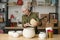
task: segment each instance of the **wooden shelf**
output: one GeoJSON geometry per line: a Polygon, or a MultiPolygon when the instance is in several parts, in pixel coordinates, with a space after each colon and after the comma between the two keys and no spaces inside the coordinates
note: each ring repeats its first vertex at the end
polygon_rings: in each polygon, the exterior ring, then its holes
{"type": "Polygon", "coordinates": [[[18,27],[5,27],[5,29],[22,29],[24,28],[18,27]]]}
{"type": "Polygon", "coordinates": [[[17,3],[15,2],[8,2],[8,5],[6,6],[11,7],[21,6],[23,5],[17,5],[17,3]]]}
{"type": "MultiPolygon", "coordinates": [[[[38,27],[38,29],[45,29],[47,27],[38,27]]],[[[51,27],[54,29],[59,29],[59,27],[51,27]]]]}
{"type": "MultiPolygon", "coordinates": [[[[22,29],[24,28],[18,27],[5,27],[5,29],[22,29]]],[[[38,29],[45,29],[45,27],[38,27],[38,29]]],[[[59,29],[60,27],[53,27],[53,29],[59,29]]]]}
{"type": "Polygon", "coordinates": [[[21,5],[6,5],[9,7],[21,7],[21,5]]]}
{"type": "Polygon", "coordinates": [[[35,7],[57,7],[55,6],[44,5],[40,5],[38,6],[32,6],[35,7]]]}

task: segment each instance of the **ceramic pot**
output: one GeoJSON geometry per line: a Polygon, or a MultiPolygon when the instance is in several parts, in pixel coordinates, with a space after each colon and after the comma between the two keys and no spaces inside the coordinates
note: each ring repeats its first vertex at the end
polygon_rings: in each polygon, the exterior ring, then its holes
{"type": "Polygon", "coordinates": [[[16,37],[15,38],[19,37],[19,34],[15,32],[16,33],[13,33],[12,37],[16,37]]]}
{"type": "Polygon", "coordinates": [[[40,32],[39,37],[41,39],[45,39],[46,37],[46,33],[42,32],[40,32]]]}
{"type": "Polygon", "coordinates": [[[35,36],[35,32],[34,28],[24,28],[23,32],[23,36],[26,38],[31,38],[35,36]]]}
{"type": "Polygon", "coordinates": [[[23,35],[23,31],[17,31],[15,32],[19,34],[19,35],[23,35]]]}
{"type": "Polygon", "coordinates": [[[10,36],[14,35],[12,34],[16,32],[14,31],[9,31],[8,34],[10,36]]]}

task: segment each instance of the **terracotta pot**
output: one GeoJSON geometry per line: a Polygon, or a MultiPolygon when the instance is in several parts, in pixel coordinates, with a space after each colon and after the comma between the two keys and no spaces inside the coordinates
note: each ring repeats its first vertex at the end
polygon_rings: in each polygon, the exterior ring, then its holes
{"type": "Polygon", "coordinates": [[[23,1],[22,0],[18,0],[17,3],[18,5],[22,5],[23,3],[23,1]]]}

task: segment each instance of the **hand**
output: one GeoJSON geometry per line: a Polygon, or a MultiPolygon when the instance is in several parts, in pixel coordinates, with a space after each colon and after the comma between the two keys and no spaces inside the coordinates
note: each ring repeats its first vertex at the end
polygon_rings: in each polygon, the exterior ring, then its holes
{"type": "Polygon", "coordinates": [[[31,26],[29,25],[31,24],[28,23],[24,24],[24,27],[31,26]]]}

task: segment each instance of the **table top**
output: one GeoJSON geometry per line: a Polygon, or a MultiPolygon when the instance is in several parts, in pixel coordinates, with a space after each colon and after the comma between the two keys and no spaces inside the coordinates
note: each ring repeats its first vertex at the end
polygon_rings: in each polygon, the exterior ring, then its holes
{"type": "MultiPolygon", "coordinates": [[[[0,34],[0,40],[41,40],[38,36],[37,34],[34,38],[29,39],[27,38],[23,38],[25,37],[21,36],[17,38],[12,37],[7,34],[0,34]]],[[[60,40],[60,34],[56,34],[58,35],[54,35],[53,38],[48,38],[43,40],[60,40]]]]}

